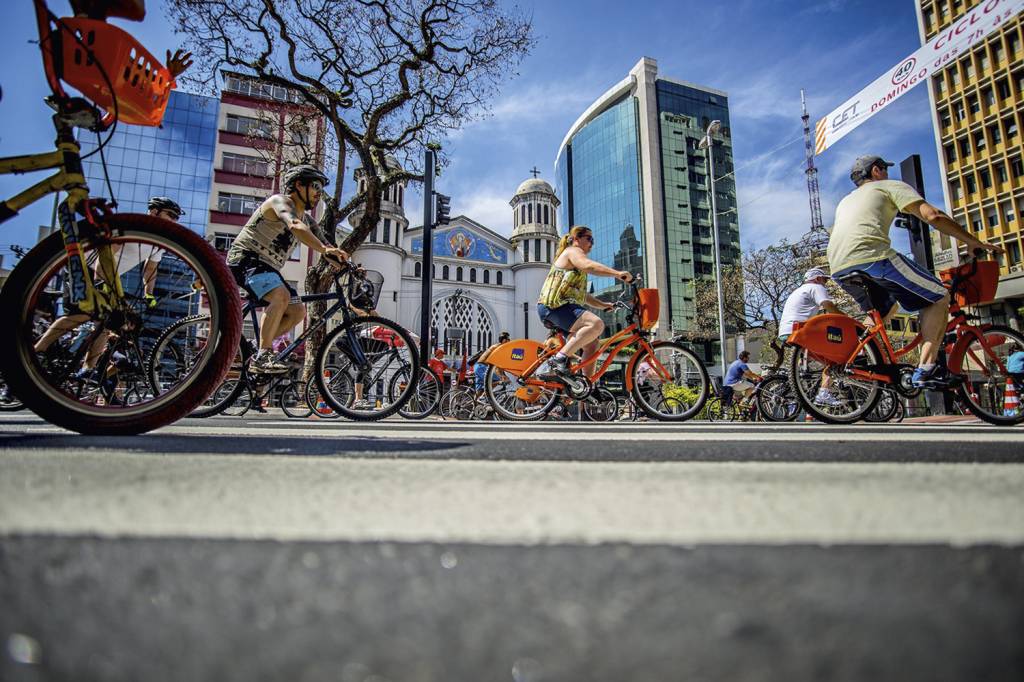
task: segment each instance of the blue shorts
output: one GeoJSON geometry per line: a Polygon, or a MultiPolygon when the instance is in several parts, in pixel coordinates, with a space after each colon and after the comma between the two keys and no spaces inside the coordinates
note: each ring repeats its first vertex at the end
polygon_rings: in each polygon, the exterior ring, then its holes
{"type": "Polygon", "coordinates": [[[282,286],[287,289],[291,297],[297,296],[297,292],[285,281],[280,273],[267,264],[260,263],[250,268],[243,265],[234,265],[230,267],[237,283],[248,291],[257,301],[261,301],[271,291],[282,286]]]}
{"type": "Polygon", "coordinates": [[[538,314],[543,322],[553,325],[565,333],[569,333],[572,327],[580,316],[585,312],[585,308],[575,303],[566,303],[556,308],[552,309],[543,304],[538,304],[537,308],[538,314]]]}
{"type": "Polygon", "coordinates": [[[884,316],[896,302],[907,312],[916,312],[942,300],[948,291],[932,273],[900,254],[889,258],[832,272],[832,278],[857,301],[864,312],[877,310],[884,316]],[[869,279],[865,280],[859,273],[865,273],[869,279]]]}
{"type": "Polygon", "coordinates": [[[488,365],[478,361],[474,367],[475,390],[479,391],[483,391],[485,387],[485,381],[488,365]]]}

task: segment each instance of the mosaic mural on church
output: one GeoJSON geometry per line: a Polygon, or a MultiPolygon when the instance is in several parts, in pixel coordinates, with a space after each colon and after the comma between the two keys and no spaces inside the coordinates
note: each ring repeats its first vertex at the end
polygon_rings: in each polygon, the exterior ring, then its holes
{"type": "MultiPolygon", "coordinates": [[[[508,264],[508,254],[506,249],[496,246],[488,241],[465,229],[457,228],[449,230],[435,231],[433,235],[433,256],[459,258],[498,264],[508,264]]],[[[422,237],[415,237],[412,241],[412,253],[422,253],[422,237]]]]}

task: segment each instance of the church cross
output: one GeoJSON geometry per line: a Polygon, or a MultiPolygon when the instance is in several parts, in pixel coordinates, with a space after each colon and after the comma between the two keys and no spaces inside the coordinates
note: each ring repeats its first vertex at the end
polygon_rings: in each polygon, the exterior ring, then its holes
{"type": "Polygon", "coordinates": [[[535,165],[534,168],[530,171],[529,172],[533,175],[535,179],[539,176],[540,172],[536,167],[535,165]]]}

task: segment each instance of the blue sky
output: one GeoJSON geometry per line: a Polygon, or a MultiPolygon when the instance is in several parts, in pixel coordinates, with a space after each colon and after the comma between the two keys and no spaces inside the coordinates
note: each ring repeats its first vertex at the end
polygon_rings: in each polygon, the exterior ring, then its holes
{"type": "MultiPolygon", "coordinates": [[[[453,214],[463,213],[504,235],[511,232],[510,196],[535,164],[553,185],[553,160],[566,130],[589,104],[619,79],[644,55],[658,59],[660,74],[725,90],[730,96],[741,236],[745,248],[764,246],[783,237],[798,238],[809,226],[802,140],[772,151],[801,136],[799,88],[807,89],[812,121],[826,114],[920,45],[913,0],[758,0],[590,1],[520,2],[534,18],[539,44],[492,104],[492,115],[459,131],[445,145],[453,161],[440,181],[439,190],[453,197],[453,214]]],[[[851,187],[847,176],[852,159],[863,153],[877,153],[897,162],[914,152],[922,155],[928,199],[942,206],[941,182],[926,88],[921,85],[818,157],[825,223],[830,224],[835,205],[851,187]]],[[[31,2],[6,3],[0,37],[5,48],[5,65],[0,73],[0,155],[45,151],[52,142],[41,64],[36,46],[27,42],[35,36],[31,2]]],[[[150,0],[146,23],[126,26],[156,55],[177,44],[158,0],[150,0]]],[[[1,228],[0,253],[9,253],[9,243],[31,243],[37,225],[49,222],[52,202],[44,200],[1,228]]],[[[27,178],[0,177],[0,195],[8,196],[28,184],[27,178]]],[[[412,187],[406,207],[413,226],[421,222],[421,203],[412,187]]],[[[51,8],[60,14],[67,8],[63,0],[51,0],[51,8]]]]}

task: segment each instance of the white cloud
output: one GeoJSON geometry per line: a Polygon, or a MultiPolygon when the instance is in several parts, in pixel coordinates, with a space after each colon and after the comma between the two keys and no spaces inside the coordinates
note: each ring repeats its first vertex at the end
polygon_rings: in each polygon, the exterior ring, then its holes
{"type": "Polygon", "coordinates": [[[453,196],[452,215],[464,215],[497,233],[506,236],[511,236],[512,210],[508,203],[515,189],[514,185],[510,188],[503,186],[487,186],[476,189],[463,196],[457,195],[453,196]]]}

